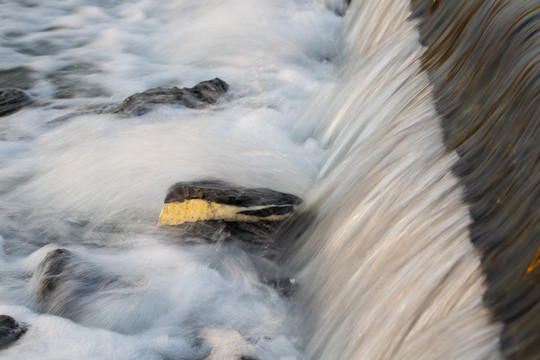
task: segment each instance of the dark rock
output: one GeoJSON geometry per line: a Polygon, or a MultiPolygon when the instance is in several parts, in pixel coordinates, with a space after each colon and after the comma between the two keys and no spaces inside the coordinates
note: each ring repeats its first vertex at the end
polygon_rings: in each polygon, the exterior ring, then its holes
{"type": "Polygon", "coordinates": [[[272,287],[277,291],[279,295],[286,297],[292,296],[298,289],[298,285],[295,278],[277,278],[275,279],[264,279],[264,283],[272,287]]]}
{"type": "Polygon", "coordinates": [[[14,319],[7,315],[0,315],[0,349],[6,348],[16,341],[26,332],[27,328],[26,324],[19,323],[14,319]]]}
{"type": "Polygon", "coordinates": [[[0,116],[5,116],[17,111],[23,107],[31,103],[29,96],[23,91],[18,89],[2,89],[0,92],[0,116]]]}
{"type": "Polygon", "coordinates": [[[332,11],[337,15],[341,17],[345,15],[346,11],[350,5],[351,0],[325,0],[325,4],[328,9],[332,11]]]}
{"type": "Polygon", "coordinates": [[[160,215],[158,225],[163,226],[173,226],[181,228],[186,236],[201,238],[214,242],[224,240],[236,240],[272,250],[275,246],[272,237],[282,225],[292,217],[296,208],[302,201],[299,197],[291,194],[278,192],[267,188],[251,188],[239,187],[219,180],[205,180],[185,183],[181,182],[171,187],[165,199],[163,209],[160,215]]]}
{"type": "Polygon", "coordinates": [[[151,111],[152,107],[158,104],[178,105],[190,108],[201,108],[207,105],[216,103],[219,97],[226,93],[229,87],[227,83],[217,77],[215,79],[201,82],[192,88],[179,88],[175,87],[169,88],[160,87],[144,91],[144,92],[135,94],[125,99],[123,103],[112,112],[119,113],[123,113],[129,116],[139,116],[151,111]]]}
{"type": "Polygon", "coordinates": [[[36,79],[33,77],[34,71],[27,67],[15,67],[10,69],[0,70],[0,87],[5,88],[16,88],[24,90],[28,90],[32,88],[36,79]]]}
{"type": "Polygon", "coordinates": [[[89,295],[96,291],[105,289],[116,281],[115,279],[105,275],[93,264],[86,261],[72,252],[66,249],[57,249],[49,252],[38,266],[33,275],[34,289],[34,297],[36,305],[38,311],[44,312],[68,318],[72,320],[77,321],[79,317],[79,312],[82,307],[83,302],[87,300],[89,295]]]}
{"type": "Polygon", "coordinates": [[[239,208],[243,207],[264,206],[268,208],[276,208],[280,206],[284,206],[291,211],[293,206],[298,205],[303,201],[295,195],[279,192],[265,188],[251,188],[239,187],[223,181],[213,179],[190,182],[180,182],[173,185],[170,189],[165,199],[164,203],[182,202],[186,200],[199,199],[226,205],[232,205],[239,208]]]}

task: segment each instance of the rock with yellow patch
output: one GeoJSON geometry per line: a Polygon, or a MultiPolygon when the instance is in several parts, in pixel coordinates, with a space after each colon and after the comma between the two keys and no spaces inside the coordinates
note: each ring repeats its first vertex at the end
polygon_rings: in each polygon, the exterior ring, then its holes
{"type": "Polygon", "coordinates": [[[177,183],[171,187],[165,199],[163,208],[159,217],[158,225],[179,227],[185,230],[187,235],[199,237],[213,241],[235,239],[253,244],[269,246],[272,236],[284,221],[289,220],[302,200],[295,195],[279,192],[265,188],[250,188],[240,187],[218,180],[204,180],[195,182],[177,183]]]}

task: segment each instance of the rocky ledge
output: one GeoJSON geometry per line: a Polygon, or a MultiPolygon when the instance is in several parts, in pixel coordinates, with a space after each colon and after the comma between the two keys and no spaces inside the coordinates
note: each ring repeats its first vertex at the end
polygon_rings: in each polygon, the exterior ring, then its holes
{"type": "Polygon", "coordinates": [[[141,93],[137,93],[125,99],[124,102],[113,111],[115,113],[121,113],[130,116],[139,116],[151,111],[156,104],[164,104],[189,107],[198,109],[217,102],[218,98],[227,92],[229,87],[227,83],[219,78],[202,82],[191,88],[181,88],[176,87],[168,88],[160,87],[147,90],[141,93]]]}

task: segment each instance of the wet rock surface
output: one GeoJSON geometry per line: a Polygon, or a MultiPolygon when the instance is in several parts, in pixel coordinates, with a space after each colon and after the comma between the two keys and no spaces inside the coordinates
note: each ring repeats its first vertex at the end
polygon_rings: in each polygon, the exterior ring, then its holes
{"type": "Polygon", "coordinates": [[[250,188],[240,187],[218,180],[204,180],[185,183],[181,182],[174,185],[170,188],[164,202],[164,206],[160,215],[158,226],[174,226],[182,230],[184,236],[190,236],[207,240],[212,242],[237,240],[243,243],[251,245],[259,249],[264,249],[271,253],[275,248],[275,243],[272,238],[279,230],[282,225],[289,222],[297,207],[302,201],[298,196],[265,188],[250,188]]]}
{"type": "Polygon", "coordinates": [[[227,205],[232,205],[240,207],[247,207],[263,205],[288,206],[298,205],[303,201],[295,195],[280,192],[265,188],[251,188],[239,187],[229,183],[219,180],[210,179],[191,182],[180,182],[173,185],[170,189],[165,199],[164,203],[180,202],[193,199],[198,199],[210,201],[227,205]]]}
{"type": "Polygon", "coordinates": [[[15,112],[19,110],[23,107],[31,103],[31,99],[24,91],[17,89],[0,89],[0,116],[5,116],[15,112]]]}
{"type": "Polygon", "coordinates": [[[34,297],[36,305],[38,311],[44,312],[68,318],[77,321],[82,302],[86,300],[90,294],[98,290],[103,290],[115,282],[115,278],[104,274],[93,264],[89,263],[72,252],[66,249],[56,249],[48,252],[44,259],[39,265],[33,275],[34,287],[34,297]]]}
{"type": "Polygon", "coordinates": [[[0,315],[0,350],[6,348],[16,341],[26,332],[27,328],[25,324],[17,322],[15,319],[10,316],[6,315],[0,315]]]}
{"type": "Polygon", "coordinates": [[[124,102],[113,111],[115,113],[121,113],[130,116],[140,116],[152,110],[152,108],[158,104],[163,104],[180,106],[184,106],[190,108],[201,108],[208,105],[216,103],[219,98],[226,93],[229,87],[227,83],[219,78],[202,82],[191,88],[182,88],[174,87],[170,88],[160,87],[147,90],[141,93],[137,93],[125,99],[124,102]]]}

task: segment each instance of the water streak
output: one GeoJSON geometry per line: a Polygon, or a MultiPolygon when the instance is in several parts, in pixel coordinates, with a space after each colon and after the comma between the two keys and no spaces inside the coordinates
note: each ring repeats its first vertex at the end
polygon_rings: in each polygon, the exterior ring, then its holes
{"type": "Polygon", "coordinates": [[[484,279],[478,256],[469,239],[468,225],[470,221],[467,206],[462,202],[463,190],[451,170],[457,160],[457,154],[445,151],[439,117],[435,109],[431,86],[421,66],[422,47],[406,1],[387,3],[363,1],[353,2],[346,15],[343,37],[344,48],[339,79],[323,96],[318,112],[307,117],[301,127],[313,130],[329,148],[317,185],[310,193],[309,198],[316,216],[291,264],[302,271],[301,282],[305,284],[299,299],[306,321],[312,327],[306,347],[308,358],[376,359],[498,358],[498,325],[490,323],[489,314],[483,306],[484,279]]]}

